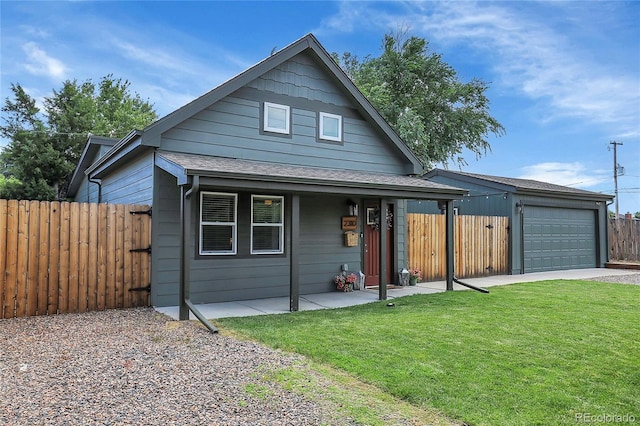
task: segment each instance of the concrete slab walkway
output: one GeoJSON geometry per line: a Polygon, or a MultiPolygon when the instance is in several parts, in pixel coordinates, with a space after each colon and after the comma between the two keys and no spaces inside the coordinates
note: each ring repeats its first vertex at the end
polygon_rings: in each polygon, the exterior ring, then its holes
{"type": "MultiPolygon", "coordinates": [[[[591,268],[570,270],[484,277],[480,278],[462,279],[462,281],[478,287],[486,288],[517,283],[559,279],[589,279],[603,276],[640,274],[640,271],[616,269],[591,268]]],[[[195,305],[207,319],[250,316],[270,314],[289,313],[289,297],[273,298],[202,304],[195,305]]],[[[345,293],[335,292],[301,295],[299,307],[301,311],[307,310],[330,309],[358,305],[378,301],[378,288],[373,288],[345,293]]],[[[447,289],[445,281],[419,283],[415,286],[389,288],[386,293],[390,302],[396,298],[416,294],[426,294],[443,292],[447,289]]],[[[156,307],[156,310],[178,320],[179,312],[179,306],[170,307],[156,307]]],[[[454,290],[469,290],[465,287],[454,283],[454,290]]],[[[194,315],[190,314],[191,319],[196,319],[194,315]]]]}

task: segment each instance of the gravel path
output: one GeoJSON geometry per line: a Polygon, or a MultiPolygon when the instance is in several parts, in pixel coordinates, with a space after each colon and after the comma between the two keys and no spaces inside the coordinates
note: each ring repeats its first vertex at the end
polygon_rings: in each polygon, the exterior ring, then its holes
{"type": "Polygon", "coordinates": [[[348,419],[336,420],[328,405],[307,401],[261,378],[267,371],[292,365],[299,358],[252,343],[212,334],[196,323],[174,321],[150,308],[0,320],[0,424],[16,425],[289,425],[348,424],[348,419]]]}
{"type": "Polygon", "coordinates": [[[613,283],[630,284],[640,285],[640,272],[635,272],[637,273],[633,273],[625,275],[614,275],[598,277],[589,280],[592,281],[609,282],[613,283]]]}

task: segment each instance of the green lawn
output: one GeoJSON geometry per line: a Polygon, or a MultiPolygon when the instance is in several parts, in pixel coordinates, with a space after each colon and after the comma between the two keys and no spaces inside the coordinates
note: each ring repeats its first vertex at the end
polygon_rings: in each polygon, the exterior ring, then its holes
{"type": "Polygon", "coordinates": [[[492,288],[490,295],[467,291],[414,296],[396,299],[394,308],[386,307],[385,301],[343,309],[301,312],[289,314],[218,320],[217,326],[277,348],[303,354],[315,362],[335,367],[418,407],[437,410],[449,417],[475,425],[545,425],[581,423],[580,415],[632,416],[640,423],[640,286],[574,281],[549,281],[492,288]]]}

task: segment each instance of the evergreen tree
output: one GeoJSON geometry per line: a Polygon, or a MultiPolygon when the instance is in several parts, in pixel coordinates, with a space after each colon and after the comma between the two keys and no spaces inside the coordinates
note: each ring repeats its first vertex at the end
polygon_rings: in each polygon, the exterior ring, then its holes
{"type": "Polygon", "coordinates": [[[119,138],[136,128],[140,129],[154,121],[157,117],[152,105],[141,99],[139,95],[130,93],[130,82],[108,75],[102,78],[98,86],[89,80],[82,82],[66,80],[60,90],[53,90],[53,95],[44,99],[44,111],[40,111],[35,102],[19,84],[11,84],[13,99],[7,98],[3,107],[3,124],[0,128],[0,135],[10,140],[9,144],[0,154],[0,173],[5,177],[0,183],[0,198],[32,199],[41,200],[64,199],[68,186],[89,134],[119,138]]]}

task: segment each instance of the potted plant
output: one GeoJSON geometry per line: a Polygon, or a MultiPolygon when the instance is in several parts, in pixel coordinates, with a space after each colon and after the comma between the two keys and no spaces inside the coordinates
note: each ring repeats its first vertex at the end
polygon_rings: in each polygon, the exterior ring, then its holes
{"type": "Polygon", "coordinates": [[[338,291],[347,292],[353,291],[353,287],[355,282],[356,282],[357,278],[356,274],[352,273],[348,274],[344,272],[334,277],[334,282],[338,291]]]}
{"type": "Polygon", "coordinates": [[[417,285],[415,284],[422,281],[422,275],[420,270],[418,269],[411,269],[410,267],[409,272],[410,275],[409,280],[409,285],[413,286],[417,285]]]}

